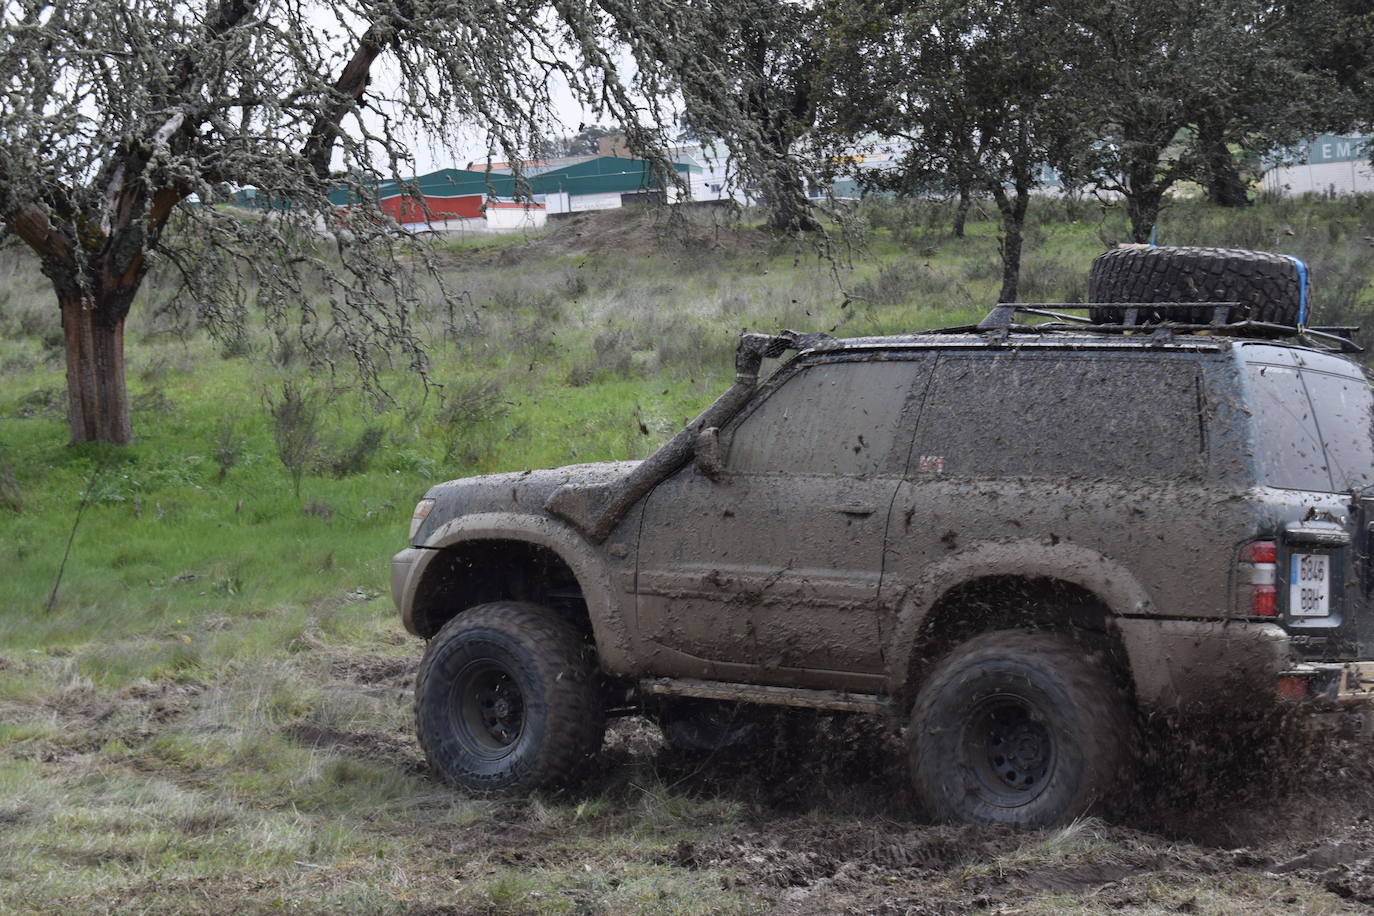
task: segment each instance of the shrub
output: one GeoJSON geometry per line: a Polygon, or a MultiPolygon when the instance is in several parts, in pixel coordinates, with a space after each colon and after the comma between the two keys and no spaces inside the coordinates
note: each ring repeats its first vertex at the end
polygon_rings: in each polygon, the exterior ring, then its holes
{"type": "Polygon", "coordinates": [[[1086,272],[1082,267],[1067,265],[1058,261],[1035,260],[1024,261],[1019,276],[1018,299],[1025,302],[1080,302],[1086,299],[1086,272]]]}
{"type": "Polygon", "coordinates": [[[381,445],[385,436],[385,430],[379,426],[367,426],[354,442],[332,456],[328,463],[330,471],[336,478],[360,473],[366,470],[371,458],[381,445]]]}
{"type": "Polygon", "coordinates": [[[23,497],[12,462],[5,460],[2,451],[0,451],[0,506],[16,514],[21,512],[23,508],[23,497]]]}
{"type": "Polygon", "coordinates": [[[143,392],[133,397],[130,402],[130,408],[133,412],[169,414],[174,408],[174,404],[167,396],[160,386],[154,385],[143,392]]]}
{"type": "Polygon", "coordinates": [[[243,447],[243,439],[236,433],[234,419],[225,418],[220,420],[215,438],[211,448],[211,455],[218,468],[217,480],[221,482],[226,479],[228,473],[237,463],[243,447]]]}
{"type": "Polygon", "coordinates": [[[914,286],[919,283],[921,270],[918,266],[903,263],[883,268],[873,277],[855,284],[851,292],[853,298],[872,305],[885,306],[900,305],[907,301],[914,286]]]}
{"type": "Polygon", "coordinates": [[[502,386],[498,380],[488,377],[458,379],[446,385],[442,397],[442,404],[435,417],[445,448],[444,459],[447,463],[456,459],[468,463],[475,462],[490,453],[492,445],[490,436],[482,436],[483,428],[509,413],[510,404],[502,398],[502,386]]]}
{"type": "Polygon", "coordinates": [[[56,418],[65,416],[67,409],[67,392],[65,388],[54,386],[35,389],[19,398],[16,404],[15,415],[19,419],[36,418],[56,418]]]}
{"type": "MultiPolygon", "coordinates": [[[[308,498],[302,507],[302,514],[327,521],[332,517],[333,509],[329,503],[321,499],[308,498]]],[[[329,556],[327,567],[323,563],[321,568],[333,568],[332,552],[329,556]]]]}
{"type": "Polygon", "coordinates": [[[292,479],[295,496],[299,499],[301,478],[316,453],[319,436],[319,405],[315,396],[288,379],[282,382],[280,398],[267,401],[273,422],[273,435],[278,457],[292,479]]]}

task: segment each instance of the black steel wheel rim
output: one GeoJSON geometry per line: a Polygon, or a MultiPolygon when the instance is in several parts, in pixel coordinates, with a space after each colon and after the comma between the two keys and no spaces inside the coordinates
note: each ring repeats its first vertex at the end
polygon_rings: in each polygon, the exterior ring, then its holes
{"type": "Polygon", "coordinates": [[[1012,694],[999,694],[978,700],[966,721],[961,750],[965,765],[974,777],[976,792],[989,802],[1004,807],[1018,807],[1029,803],[1045,791],[1052,775],[1057,756],[1053,733],[1037,714],[1033,705],[1023,698],[1012,694]]]}
{"type": "Polygon", "coordinates": [[[455,730],[465,748],[476,756],[492,759],[500,758],[511,752],[523,733],[525,725],[525,701],[518,682],[505,666],[493,660],[480,660],[468,663],[454,680],[450,705],[455,730]]]}

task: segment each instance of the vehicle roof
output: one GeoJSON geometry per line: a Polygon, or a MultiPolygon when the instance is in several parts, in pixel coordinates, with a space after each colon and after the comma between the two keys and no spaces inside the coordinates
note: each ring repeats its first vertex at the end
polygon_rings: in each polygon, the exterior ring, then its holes
{"type": "Polygon", "coordinates": [[[867,351],[890,351],[920,349],[982,349],[993,350],[1026,349],[1136,351],[1174,351],[1220,353],[1239,348],[1253,359],[1275,350],[1329,357],[1348,364],[1352,361],[1333,352],[1291,341],[1268,339],[1244,338],[1212,334],[1158,334],[1142,333],[1134,335],[1079,333],[1056,331],[1038,333],[1020,332],[1009,335],[983,331],[962,333],[935,332],[825,339],[803,349],[804,353],[825,353],[867,351]]]}
{"type": "Polygon", "coordinates": [[[940,332],[924,332],[909,334],[828,339],[815,344],[807,352],[820,352],[938,348],[1014,349],[1027,347],[1076,350],[1089,349],[1130,350],[1155,349],[1222,352],[1239,343],[1261,342],[1216,336],[1169,336],[1161,339],[1145,334],[1134,336],[1066,333],[1062,332],[1020,333],[1013,335],[999,335],[987,332],[952,333],[940,332]]]}

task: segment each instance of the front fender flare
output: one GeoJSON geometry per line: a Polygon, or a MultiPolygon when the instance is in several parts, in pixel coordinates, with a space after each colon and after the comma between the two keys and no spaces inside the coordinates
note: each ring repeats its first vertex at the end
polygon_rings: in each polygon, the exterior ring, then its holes
{"type": "Polygon", "coordinates": [[[598,551],[569,525],[543,516],[506,512],[465,514],[446,522],[434,530],[419,549],[412,549],[411,562],[397,593],[402,596],[399,609],[407,628],[413,632],[414,595],[426,567],[446,548],[473,541],[508,540],[538,545],[552,551],[566,563],[577,580],[588,610],[601,667],[611,673],[626,673],[632,670],[628,627],[615,602],[611,575],[598,551]]]}

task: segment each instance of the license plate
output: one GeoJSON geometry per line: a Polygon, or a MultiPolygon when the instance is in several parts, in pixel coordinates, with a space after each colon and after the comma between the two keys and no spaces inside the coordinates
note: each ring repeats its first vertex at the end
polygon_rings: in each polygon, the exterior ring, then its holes
{"type": "Polygon", "coordinates": [[[1290,617],[1327,617],[1330,612],[1330,560],[1327,554],[1291,554],[1290,561],[1289,592],[1290,596],[1290,617]]]}

